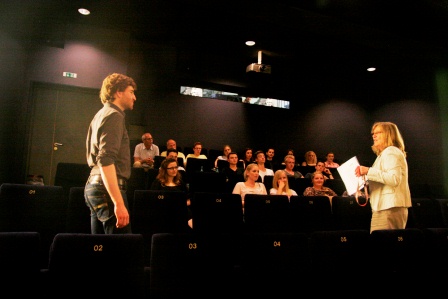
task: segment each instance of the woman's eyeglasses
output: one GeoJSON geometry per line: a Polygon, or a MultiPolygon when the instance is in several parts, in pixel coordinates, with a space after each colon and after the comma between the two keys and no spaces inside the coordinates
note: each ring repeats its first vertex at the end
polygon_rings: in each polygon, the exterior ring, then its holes
{"type": "Polygon", "coordinates": [[[169,167],[171,168],[167,168],[167,170],[176,170],[179,168],[177,167],[169,167]]]}

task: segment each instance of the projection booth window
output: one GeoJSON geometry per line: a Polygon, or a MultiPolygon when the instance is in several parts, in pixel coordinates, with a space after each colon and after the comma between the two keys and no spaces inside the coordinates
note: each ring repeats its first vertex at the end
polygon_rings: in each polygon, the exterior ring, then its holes
{"type": "Polygon", "coordinates": [[[259,105],[272,107],[285,109],[289,109],[289,101],[270,98],[254,97],[250,97],[242,96],[236,93],[226,92],[200,88],[197,87],[181,86],[180,90],[180,94],[201,97],[223,100],[230,101],[259,105]]]}

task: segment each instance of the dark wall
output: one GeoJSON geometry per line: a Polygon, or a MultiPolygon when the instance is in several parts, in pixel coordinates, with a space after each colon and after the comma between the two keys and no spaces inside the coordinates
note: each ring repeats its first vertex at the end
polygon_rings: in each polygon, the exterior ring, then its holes
{"type": "MultiPolygon", "coordinates": [[[[160,45],[139,43],[124,33],[74,26],[67,34],[64,48],[42,46],[24,49],[14,37],[1,35],[2,44],[7,43],[7,48],[1,47],[0,58],[2,65],[0,73],[7,86],[0,103],[1,127],[0,182],[23,182],[26,175],[29,112],[30,105],[28,91],[34,81],[100,89],[103,77],[112,72],[122,72],[134,77],[138,84],[136,104],[133,111],[127,111],[129,125],[139,126],[152,133],[157,145],[164,145],[169,138],[174,138],[181,147],[192,146],[195,141],[201,141],[205,148],[221,149],[224,144],[230,144],[237,152],[249,146],[256,150],[273,146],[281,157],[288,147],[295,149],[297,161],[301,161],[305,152],[311,149],[323,158],[327,151],[333,151],[339,161],[344,161],[356,155],[363,164],[369,165],[376,159],[370,148],[371,144],[370,129],[373,121],[392,121],[397,123],[402,132],[407,146],[410,180],[414,184],[434,184],[434,178],[443,178],[446,165],[441,163],[443,150],[442,123],[440,119],[438,99],[434,97],[436,87],[433,73],[426,71],[408,78],[398,78],[385,82],[377,82],[369,88],[344,81],[315,89],[303,87],[300,81],[291,81],[290,90],[282,86],[282,99],[291,100],[291,110],[280,109],[219,100],[179,95],[180,85],[207,82],[207,78],[183,73],[177,69],[178,58],[176,49],[160,45]],[[78,79],[61,77],[64,71],[78,73],[78,79]],[[114,38],[123,41],[118,48],[114,38]]],[[[221,82],[223,88],[244,90],[243,82],[233,82],[231,78],[224,78],[221,82]]],[[[219,72],[214,72],[212,85],[216,86],[219,72]]],[[[437,179],[437,184],[442,184],[442,180],[437,179]]],[[[271,95],[258,94],[263,97],[271,95]]]]}

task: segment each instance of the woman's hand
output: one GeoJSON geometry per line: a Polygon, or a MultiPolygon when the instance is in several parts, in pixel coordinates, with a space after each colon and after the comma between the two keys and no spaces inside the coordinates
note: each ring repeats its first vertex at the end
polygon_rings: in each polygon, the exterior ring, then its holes
{"type": "Polygon", "coordinates": [[[285,186],[285,182],[284,181],[280,179],[278,182],[278,190],[280,191],[284,191],[285,186]]]}
{"type": "Polygon", "coordinates": [[[358,166],[357,168],[356,166],[355,173],[357,177],[364,175],[366,175],[368,172],[370,168],[368,167],[362,166],[358,166]]]}

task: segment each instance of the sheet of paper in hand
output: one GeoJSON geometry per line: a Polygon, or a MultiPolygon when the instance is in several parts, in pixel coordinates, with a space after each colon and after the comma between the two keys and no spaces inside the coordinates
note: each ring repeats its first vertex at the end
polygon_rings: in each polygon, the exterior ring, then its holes
{"type": "Polygon", "coordinates": [[[365,183],[363,176],[357,177],[355,173],[356,167],[360,165],[356,156],[354,156],[339,166],[337,170],[346,188],[348,195],[352,196],[359,190],[360,190],[364,187],[365,183]]]}

